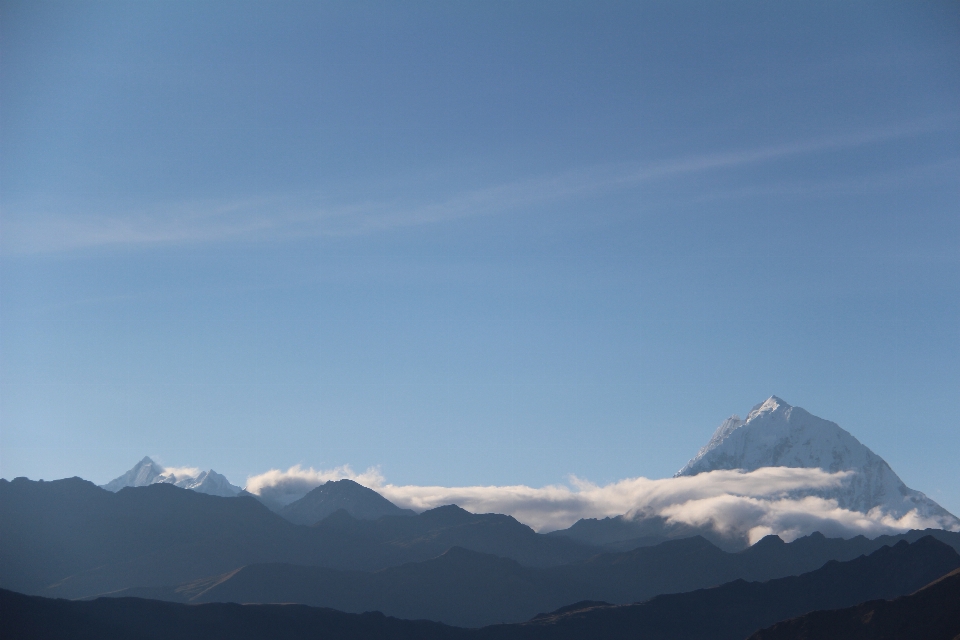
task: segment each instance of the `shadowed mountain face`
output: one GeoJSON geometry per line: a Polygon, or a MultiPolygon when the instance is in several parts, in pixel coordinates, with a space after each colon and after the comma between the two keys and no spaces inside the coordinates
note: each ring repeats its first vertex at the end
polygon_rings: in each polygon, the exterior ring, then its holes
{"type": "MultiPolygon", "coordinates": [[[[828,539],[819,534],[787,544],[771,535],[744,552],[726,553],[702,538],[690,538],[623,553],[598,555],[586,561],[548,568],[525,567],[513,561],[455,547],[436,559],[407,564],[372,573],[280,564],[252,565],[224,574],[164,589],[129,589],[111,595],[144,597],[183,602],[297,603],[355,612],[378,610],[388,615],[410,619],[428,619],[466,627],[527,620],[538,613],[583,600],[628,603],[645,600],[658,594],[684,592],[739,579],[761,580],[799,574],[819,568],[830,559],[850,560],[882,546],[882,541],[828,539]]],[[[949,534],[954,542],[960,549],[960,534],[949,534]]]]}
{"type": "Polygon", "coordinates": [[[432,558],[455,546],[506,557],[531,566],[550,566],[586,558],[595,551],[574,542],[540,535],[508,516],[493,514],[474,515],[454,506],[443,507],[413,516],[385,516],[376,521],[361,521],[340,510],[311,528],[290,523],[248,496],[225,498],[190,491],[162,483],[110,492],[78,478],[43,483],[20,478],[0,484],[0,586],[18,591],[62,597],[84,597],[131,587],[159,587],[221,574],[248,564],[275,562],[352,569],[372,570],[432,558]]]}
{"type": "Polygon", "coordinates": [[[338,510],[342,509],[358,520],[375,520],[384,516],[393,516],[416,515],[412,510],[399,508],[380,494],[349,479],[343,479],[338,481],[330,481],[313,489],[302,498],[279,509],[278,513],[287,520],[297,524],[312,525],[322,520],[338,510]]]}
{"type": "MultiPolygon", "coordinates": [[[[296,605],[205,604],[192,606],[131,598],[103,598],[90,602],[73,602],[25,596],[0,590],[0,612],[4,621],[4,637],[83,638],[217,638],[396,638],[504,640],[508,639],[637,638],[639,629],[648,640],[740,639],[770,624],[816,610],[844,607],[854,603],[906,594],[960,566],[960,554],[929,536],[911,545],[903,542],[845,563],[831,562],[816,571],[763,583],[738,580],[715,588],[658,597],[641,604],[614,606],[593,602],[569,606],[521,624],[490,626],[474,630],[459,629],[425,621],[406,621],[375,614],[350,614],[296,605]]],[[[949,579],[926,589],[927,607],[957,597],[949,579]]],[[[897,625],[896,612],[891,615],[891,624],[897,625]]]]}
{"type": "Polygon", "coordinates": [[[568,639],[601,636],[608,639],[635,638],[641,629],[644,639],[655,640],[739,640],[770,624],[815,610],[838,608],[873,599],[897,597],[911,592],[960,566],[960,554],[931,537],[925,537],[911,545],[903,541],[892,547],[885,547],[867,556],[843,563],[831,562],[816,571],[763,583],[738,580],[715,588],[680,594],[658,596],[644,603],[618,606],[597,606],[540,617],[522,625],[486,628],[483,638],[535,638],[568,639]]]}
{"type": "Polygon", "coordinates": [[[656,545],[669,540],[700,536],[711,541],[715,545],[728,551],[738,551],[748,547],[748,541],[741,537],[718,534],[711,526],[698,527],[679,522],[670,522],[665,518],[658,516],[650,516],[635,518],[621,515],[601,519],[587,518],[579,520],[567,529],[553,531],[546,535],[566,538],[585,544],[598,546],[608,551],[628,551],[636,548],[656,545]]]}
{"type": "Polygon", "coordinates": [[[802,616],[778,623],[751,636],[748,640],[918,640],[956,640],[960,635],[960,568],[912,594],[891,600],[875,600],[844,609],[812,612],[802,616]]]}

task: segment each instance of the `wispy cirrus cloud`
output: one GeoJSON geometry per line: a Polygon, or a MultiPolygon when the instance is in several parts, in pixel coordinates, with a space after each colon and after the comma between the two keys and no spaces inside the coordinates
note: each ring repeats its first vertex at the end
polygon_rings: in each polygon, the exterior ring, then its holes
{"type": "MultiPolygon", "coordinates": [[[[772,162],[800,156],[841,151],[956,127],[956,118],[912,122],[901,126],[812,139],[781,144],[664,159],[640,165],[612,165],[586,168],[443,194],[427,199],[405,196],[334,205],[315,192],[249,198],[193,200],[169,204],[135,205],[112,202],[87,203],[79,202],[6,203],[0,223],[0,253],[7,255],[45,253],[104,247],[143,247],[199,243],[276,241],[290,238],[361,235],[401,227],[430,224],[477,216],[510,212],[529,207],[708,172],[772,162]]],[[[407,185],[408,192],[419,192],[407,185]]]]}
{"type": "Polygon", "coordinates": [[[286,471],[274,470],[249,478],[246,490],[287,503],[327,480],[350,478],[376,491],[399,506],[421,511],[453,503],[474,513],[506,513],[539,531],[549,531],[568,527],[581,518],[600,518],[625,514],[629,517],[661,516],[670,524],[709,526],[721,533],[755,540],[773,532],[788,540],[817,531],[833,536],[876,535],[917,528],[953,526],[933,518],[922,518],[913,511],[897,519],[877,509],[863,513],[840,508],[835,500],[814,495],[840,486],[854,474],[850,471],[831,473],[818,469],[771,467],[751,471],[723,470],[682,477],[661,479],[631,478],[601,486],[572,476],[569,484],[536,488],[523,485],[449,487],[388,484],[376,468],[355,474],[347,465],[327,472],[295,466],[286,471]]]}

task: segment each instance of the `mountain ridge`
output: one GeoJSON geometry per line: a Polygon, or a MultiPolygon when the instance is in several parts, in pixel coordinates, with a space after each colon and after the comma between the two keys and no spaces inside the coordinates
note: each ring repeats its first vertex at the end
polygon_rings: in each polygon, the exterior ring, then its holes
{"type": "Polygon", "coordinates": [[[212,469],[203,471],[166,468],[158,464],[150,456],[146,456],[129,470],[100,487],[112,492],[117,492],[126,487],[141,487],[159,483],[168,484],[206,494],[227,497],[237,496],[244,492],[242,488],[231,484],[226,477],[216,472],[212,469]]]}
{"type": "Polygon", "coordinates": [[[534,567],[561,564],[593,555],[594,549],[574,542],[545,537],[507,515],[462,513],[452,520],[442,507],[439,514],[385,516],[375,521],[357,520],[341,509],[314,526],[292,524],[250,496],[224,497],[207,495],[160,482],[143,487],[126,487],[114,493],[79,478],[43,482],[20,478],[0,483],[0,586],[18,591],[75,598],[131,587],[158,587],[219,574],[253,563],[280,562],[350,569],[373,570],[437,556],[454,545],[509,557],[534,567]]]}
{"type": "MultiPolygon", "coordinates": [[[[499,622],[520,623],[543,611],[553,611],[572,602],[587,601],[626,605],[662,594],[688,592],[735,580],[765,581],[813,571],[833,561],[846,562],[889,545],[915,542],[931,534],[917,531],[915,535],[879,540],[855,539],[830,539],[818,534],[787,543],[771,535],[744,551],[729,553],[698,536],[622,553],[599,554],[585,560],[554,567],[524,567],[515,561],[454,546],[432,559],[400,565],[373,572],[350,571],[285,564],[249,565],[228,573],[162,589],[130,589],[108,595],[112,597],[143,597],[194,604],[213,602],[298,603],[356,613],[373,610],[404,619],[425,619],[471,628],[499,622]]],[[[960,535],[941,532],[939,540],[955,551],[960,548],[960,535]]]]}
{"type": "MultiPolygon", "coordinates": [[[[475,629],[458,628],[424,620],[402,620],[374,612],[355,614],[291,604],[279,605],[216,603],[189,605],[127,597],[78,602],[28,596],[0,589],[0,611],[5,619],[1,637],[42,637],[48,640],[66,639],[175,638],[186,640],[213,637],[253,640],[272,638],[404,638],[424,640],[562,640],[601,636],[609,640],[636,638],[640,628],[646,640],[738,640],[779,621],[817,610],[835,609],[865,601],[908,594],[940,597],[942,602],[955,602],[957,582],[949,577],[960,563],[960,554],[928,536],[910,544],[903,542],[847,562],[830,562],[819,569],[797,576],[762,583],[739,580],[692,592],[658,596],[642,603],[614,606],[594,601],[569,604],[520,624],[498,624],[475,629]]],[[[952,624],[960,622],[954,612],[952,624]]]]}

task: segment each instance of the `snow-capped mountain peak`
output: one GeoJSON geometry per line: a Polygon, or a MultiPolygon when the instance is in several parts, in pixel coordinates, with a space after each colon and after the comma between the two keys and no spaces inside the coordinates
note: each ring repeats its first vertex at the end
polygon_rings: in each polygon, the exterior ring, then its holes
{"type": "Polygon", "coordinates": [[[774,412],[778,410],[788,411],[793,408],[784,401],[776,396],[770,396],[767,400],[753,407],[748,415],[746,423],[761,415],[774,412]]]}
{"type": "Polygon", "coordinates": [[[140,461],[132,468],[125,473],[106,484],[101,487],[114,492],[128,486],[145,486],[154,483],[159,477],[163,475],[164,468],[159,465],[147,456],[140,461]]]}
{"type": "Polygon", "coordinates": [[[793,407],[778,397],[773,396],[755,406],[742,422],[736,414],[723,422],[706,444],[675,476],[691,476],[706,471],[739,469],[750,471],[765,467],[786,467],[819,468],[829,472],[848,471],[854,472],[841,488],[813,493],[826,498],[836,499],[839,507],[865,513],[876,507],[897,519],[914,510],[919,516],[942,519],[951,526],[960,525],[959,520],[921,492],[909,489],[884,460],[835,423],[817,417],[798,407],[793,407]]]}
{"type": "Polygon", "coordinates": [[[226,477],[212,470],[206,471],[190,468],[166,468],[159,465],[149,457],[144,457],[141,461],[121,476],[102,486],[102,488],[115,492],[125,487],[139,487],[157,483],[165,483],[207,494],[225,497],[232,497],[241,493],[242,489],[229,483],[226,477]]]}

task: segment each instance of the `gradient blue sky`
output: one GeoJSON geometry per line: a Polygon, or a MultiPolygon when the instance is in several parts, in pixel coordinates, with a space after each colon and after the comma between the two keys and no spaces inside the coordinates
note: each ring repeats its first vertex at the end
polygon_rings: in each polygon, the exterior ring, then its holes
{"type": "Polygon", "coordinates": [[[597,482],[672,475],[725,418],[775,394],[847,429],[889,462],[906,482],[960,514],[960,4],[954,2],[436,2],[5,2],[0,5],[0,475],[51,479],[75,475],[104,483],[147,454],[166,464],[212,467],[236,483],[274,466],[379,466],[389,482],[451,485],[560,483],[571,473],[597,482]]]}

